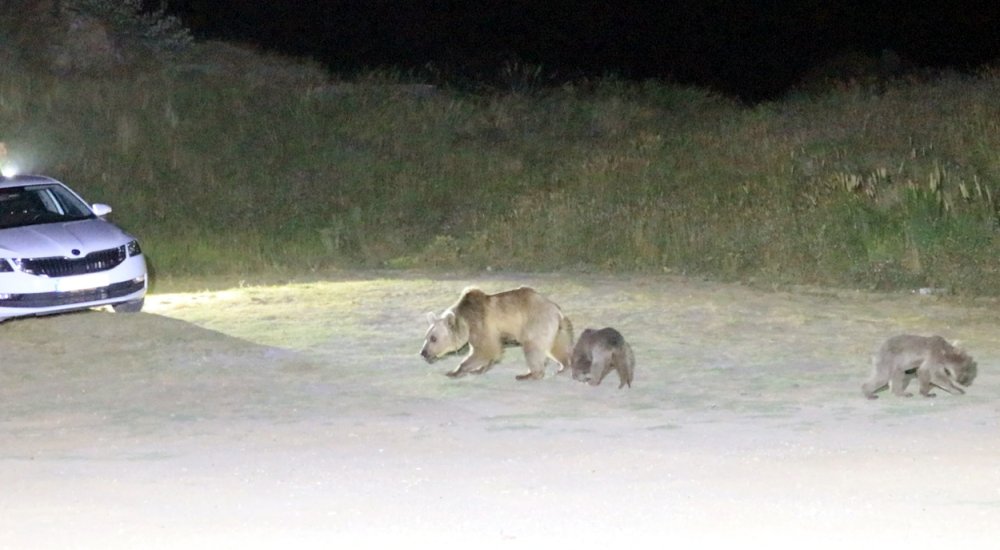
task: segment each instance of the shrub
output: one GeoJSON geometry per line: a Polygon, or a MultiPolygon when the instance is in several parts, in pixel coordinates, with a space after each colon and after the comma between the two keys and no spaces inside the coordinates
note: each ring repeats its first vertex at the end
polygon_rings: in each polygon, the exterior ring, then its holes
{"type": "Polygon", "coordinates": [[[66,8],[90,15],[108,23],[115,34],[130,42],[137,43],[154,51],[163,52],[175,52],[183,50],[194,41],[189,31],[177,17],[167,14],[165,2],[155,9],[146,9],[144,0],[65,0],[66,8]]]}

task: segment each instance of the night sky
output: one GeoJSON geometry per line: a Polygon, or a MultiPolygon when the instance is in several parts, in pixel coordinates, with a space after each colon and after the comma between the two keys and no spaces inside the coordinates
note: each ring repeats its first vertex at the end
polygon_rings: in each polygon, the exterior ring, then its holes
{"type": "Polygon", "coordinates": [[[849,51],[879,56],[886,50],[919,67],[969,69],[1000,58],[1000,0],[937,2],[837,0],[681,0],[677,1],[515,0],[498,1],[458,0],[292,0],[262,2],[251,0],[168,0],[168,9],[181,17],[198,38],[220,38],[259,45],[269,50],[311,57],[344,74],[373,68],[424,69],[429,65],[451,78],[486,79],[496,77],[505,62],[540,65],[551,82],[612,74],[628,79],[654,78],[708,87],[750,101],[777,98],[814,66],[849,51]]]}

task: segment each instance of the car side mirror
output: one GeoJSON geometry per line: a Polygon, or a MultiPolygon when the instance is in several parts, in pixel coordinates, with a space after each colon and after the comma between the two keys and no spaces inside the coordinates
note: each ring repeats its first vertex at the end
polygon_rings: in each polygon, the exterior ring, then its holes
{"type": "Polygon", "coordinates": [[[112,212],[112,209],[109,205],[101,203],[94,203],[91,208],[94,214],[99,217],[103,217],[112,212]]]}

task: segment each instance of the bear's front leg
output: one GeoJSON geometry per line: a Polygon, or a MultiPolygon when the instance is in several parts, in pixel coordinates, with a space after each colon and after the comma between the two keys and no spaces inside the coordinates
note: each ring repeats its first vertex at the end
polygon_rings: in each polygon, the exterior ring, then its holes
{"type": "Polygon", "coordinates": [[[447,373],[448,377],[457,378],[469,373],[481,374],[487,370],[492,366],[493,361],[485,357],[478,356],[473,352],[468,355],[460,364],[457,368],[447,373]]]}
{"type": "Polygon", "coordinates": [[[611,359],[605,361],[603,365],[599,376],[595,378],[593,376],[589,383],[593,386],[597,386],[601,384],[603,380],[611,371],[615,366],[611,359]]]}
{"type": "Polygon", "coordinates": [[[590,359],[580,356],[581,357],[576,357],[572,360],[571,365],[572,378],[577,381],[581,381],[585,382],[591,379],[592,365],[590,359]]]}
{"type": "Polygon", "coordinates": [[[920,381],[921,394],[927,396],[933,396],[934,394],[929,393],[931,388],[935,385],[945,391],[953,395],[958,394],[960,395],[966,393],[963,389],[955,385],[949,376],[946,375],[940,367],[935,367],[932,372],[930,368],[918,370],[918,377],[920,381]],[[927,391],[925,393],[925,386],[927,391]]]}

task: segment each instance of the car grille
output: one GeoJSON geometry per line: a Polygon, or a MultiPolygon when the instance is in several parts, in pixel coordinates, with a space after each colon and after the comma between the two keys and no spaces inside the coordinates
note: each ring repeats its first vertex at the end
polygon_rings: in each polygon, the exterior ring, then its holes
{"type": "Polygon", "coordinates": [[[50,307],[107,300],[126,296],[144,289],[144,280],[140,279],[126,281],[99,288],[66,292],[54,292],[19,294],[10,294],[0,300],[0,307],[23,308],[33,308],[50,307]]]}
{"type": "Polygon", "coordinates": [[[122,263],[127,257],[125,245],[115,248],[97,251],[77,259],[58,257],[21,259],[19,263],[21,271],[29,274],[53,277],[61,277],[85,274],[110,270],[122,263]]]}

